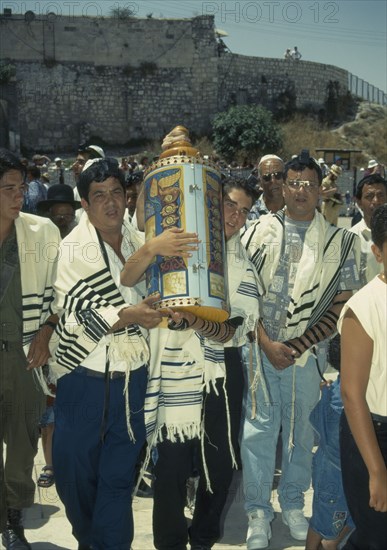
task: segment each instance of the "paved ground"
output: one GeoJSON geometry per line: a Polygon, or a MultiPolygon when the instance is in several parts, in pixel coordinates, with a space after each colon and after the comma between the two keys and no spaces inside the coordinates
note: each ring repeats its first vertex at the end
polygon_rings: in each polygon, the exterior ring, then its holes
{"type": "MultiPolygon", "coordinates": [[[[63,507],[54,486],[48,489],[36,489],[35,504],[25,512],[26,537],[31,544],[33,550],[77,550],[76,540],[71,536],[71,528],[65,516],[63,507]]],[[[222,540],[214,546],[214,550],[229,550],[246,548],[245,541],[247,526],[247,521],[243,507],[243,499],[241,485],[241,472],[236,472],[228,501],[224,524],[224,534],[222,540]]],[[[135,497],[134,505],[135,538],[132,546],[134,550],[153,550],[151,520],[153,499],[135,497]]],[[[304,544],[291,538],[287,527],[283,525],[277,499],[277,492],[273,490],[273,501],[276,517],[272,525],[273,535],[269,550],[292,550],[304,548],[304,544]]],[[[42,452],[40,448],[35,461],[34,476],[36,480],[44,464],[42,452]]],[[[305,511],[307,516],[310,515],[312,493],[310,489],[307,494],[305,511]]],[[[186,514],[188,521],[190,517],[188,509],[186,514]]]]}

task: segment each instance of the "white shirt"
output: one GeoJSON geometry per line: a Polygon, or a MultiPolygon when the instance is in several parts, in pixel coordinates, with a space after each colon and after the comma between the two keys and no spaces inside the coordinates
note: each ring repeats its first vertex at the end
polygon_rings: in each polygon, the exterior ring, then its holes
{"type": "Polygon", "coordinates": [[[363,286],[372,280],[377,275],[381,273],[383,269],[383,265],[377,262],[371,248],[372,242],[371,231],[366,224],[364,218],[349,230],[359,236],[361,245],[360,274],[360,279],[363,286]]]}
{"type": "MultiPolygon", "coordinates": [[[[104,242],[108,257],[110,271],[113,279],[125,301],[126,304],[137,304],[142,298],[142,293],[143,289],[138,285],[132,288],[121,284],[120,280],[120,276],[123,266],[122,262],[116,254],[111,246],[104,242]]],[[[93,352],[89,354],[87,358],[82,361],[82,366],[100,372],[105,372],[107,347],[115,334],[109,334],[102,337],[93,352]]],[[[121,245],[121,252],[126,261],[137,249],[131,242],[124,238],[121,245]]],[[[126,371],[128,366],[125,360],[110,362],[109,371],[126,371]]],[[[135,370],[141,367],[144,363],[140,362],[132,364],[130,370],[135,370]]],[[[139,327],[146,339],[149,333],[145,328],[139,327]]]]}
{"type": "Polygon", "coordinates": [[[338,323],[338,329],[341,334],[343,318],[349,308],[354,312],[365,331],[373,341],[373,351],[369,379],[366,394],[366,400],[371,413],[377,414],[383,416],[387,416],[387,340],[386,336],[387,318],[387,284],[377,276],[347,301],[342,310],[338,323]]]}

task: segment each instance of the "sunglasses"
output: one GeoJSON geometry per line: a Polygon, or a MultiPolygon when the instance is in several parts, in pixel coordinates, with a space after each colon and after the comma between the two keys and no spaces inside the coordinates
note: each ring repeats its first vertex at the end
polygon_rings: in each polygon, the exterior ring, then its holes
{"type": "Polygon", "coordinates": [[[283,172],[273,172],[275,173],[270,173],[262,174],[261,177],[263,181],[267,182],[271,181],[273,175],[276,180],[280,180],[283,179],[283,172]]]}

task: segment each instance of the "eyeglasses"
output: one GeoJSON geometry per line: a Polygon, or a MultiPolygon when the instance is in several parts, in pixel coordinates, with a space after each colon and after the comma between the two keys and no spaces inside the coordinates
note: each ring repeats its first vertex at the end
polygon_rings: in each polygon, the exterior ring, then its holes
{"type": "Polygon", "coordinates": [[[273,172],[275,173],[270,173],[262,174],[261,177],[263,180],[263,181],[267,182],[271,181],[273,175],[276,180],[280,180],[283,179],[283,172],[273,172]]]}
{"type": "Polygon", "coordinates": [[[315,191],[319,186],[319,184],[315,182],[298,180],[288,180],[286,183],[289,189],[298,190],[302,188],[309,192],[315,191]]]}
{"type": "Polygon", "coordinates": [[[226,209],[229,214],[239,213],[243,218],[247,218],[248,215],[250,211],[246,208],[238,208],[236,203],[233,202],[225,199],[224,203],[225,211],[226,209]]]}

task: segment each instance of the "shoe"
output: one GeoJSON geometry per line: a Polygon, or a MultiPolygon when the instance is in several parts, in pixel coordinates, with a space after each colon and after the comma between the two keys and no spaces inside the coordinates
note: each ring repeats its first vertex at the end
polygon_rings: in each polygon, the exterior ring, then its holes
{"type": "Polygon", "coordinates": [[[302,509],[291,509],[282,511],[282,517],[283,523],[289,527],[291,536],[295,539],[302,541],[306,540],[309,524],[304,515],[302,509]]]}
{"type": "Polygon", "coordinates": [[[51,466],[44,466],[40,475],[37,481],[37,485],[42,488],[48,488],[52,486],[55,482],[53,467],[51,466]]]}
{"type": "Polygon", "coordinates": [[[265,548],[269,545],[269,541],[271,538],[272,533],[271,532],[270,521],[265,514],[264,510],[259,509],[248,514],[248,522],[249,522],[246,541],[247,550],[256,550],[265,548]]]}
{"type": "Polygon", "coordinates": [[[191,545],[191,550],[211,550],[212,547],[208,546],[199,545],[193,544],[195,545],[191,545]]]}
{"type": "Polygon", "coordinates": [[[17,509],[8,509],[7,513],[8,517],[7,525],[5,530],[2,534],[2,543],[6,550],[31,550],[31,547],[24,535],[24,530],[22,524],[22,511],[17,509]]]}

